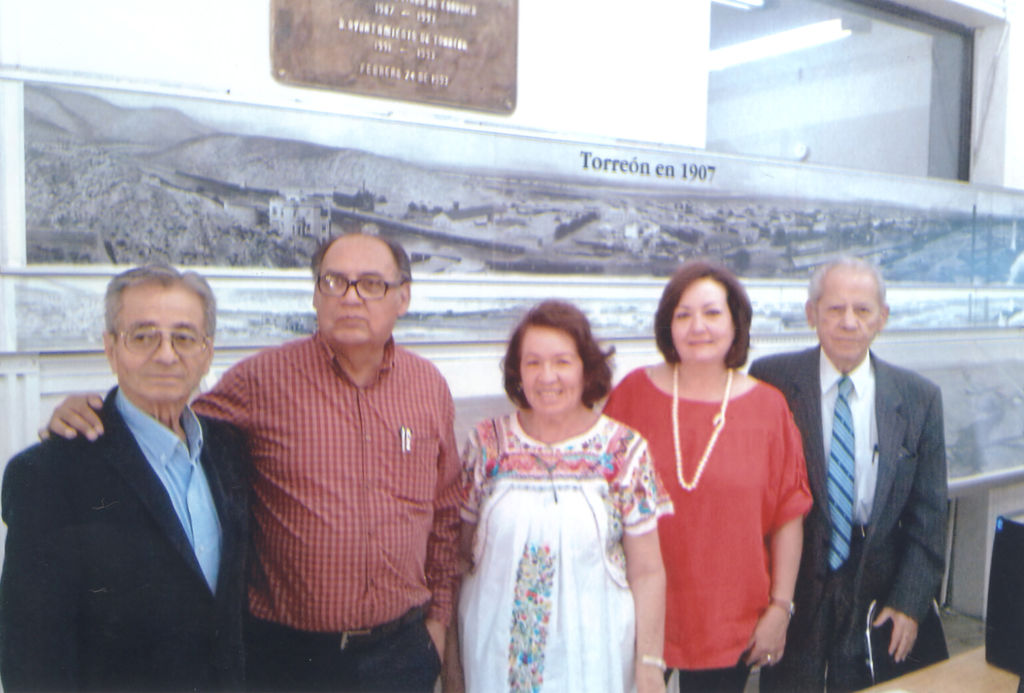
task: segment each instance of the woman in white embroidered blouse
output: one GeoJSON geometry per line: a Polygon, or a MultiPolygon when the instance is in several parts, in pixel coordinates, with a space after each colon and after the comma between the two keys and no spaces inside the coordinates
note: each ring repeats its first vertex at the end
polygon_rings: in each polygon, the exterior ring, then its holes
{"type": "Polygon", "coordinates": [[[464,549],[472,566],[464,578],[459,607],[460,648],[467,690],[648,692],[664,691],[662,654],[665,580],[657,535],[657,518],[672,508],[654,473],[644,439],[633,430],[602,415],[596,405],[610,391],[610,356],[594,341],[587,318],[573,305],[559,301],[546,301],[531,309],[512,334],[503,364],[505,389],[518,411],[477,424],[464,450],[464,549]]]}

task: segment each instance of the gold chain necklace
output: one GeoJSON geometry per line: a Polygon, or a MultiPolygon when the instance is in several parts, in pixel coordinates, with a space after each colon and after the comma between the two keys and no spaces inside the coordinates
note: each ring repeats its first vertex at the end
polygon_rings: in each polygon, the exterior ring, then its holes
{"type": "Polygon", "coordinates": [[[699,464],[692,482],[686,482],[683,473],[680,440],[678,410],[679,406],[678,385],[679,381],[678,372],[680,364],[676,363],[673,370],[673,392],[672,409],[674,444],[677,478],[681,487],[687,491],[692,491],[696,489],[719,435],[725,424],[725,417],[730,395],[733,378],[734,369],[727,369],[727,381],[723,398],[720,409],[713,419],[714,428],[699,464]]]}

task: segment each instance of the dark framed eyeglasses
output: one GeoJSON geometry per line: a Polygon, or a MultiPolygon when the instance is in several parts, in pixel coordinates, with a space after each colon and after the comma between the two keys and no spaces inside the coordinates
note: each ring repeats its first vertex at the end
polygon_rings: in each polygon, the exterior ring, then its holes
{"type": "Polygon", "coordinates": [[[155,352],[161,345],[164,339],[168,339],[173,350],[181,357],[186,357],[195,355],[205,351],[210,346],[210,339],[195,330],[187,328],[177,328],[169,330],[165,330],[149,325],[137,325],[117,333],[127,350],[132,353],[141,356],[148,356],[155,352]]]}
{"type": "Polygon", "coordinates": [[[342,297],[348,292],[349,288],[354,286],[358,296],[365,300],[373,300],[383,298],[389,290],[401,286],[404,282],[391,283],[378,276],[372,275],[366,275],[353,279],[349,279],[343,275],[331,272],[325,272],[319,276],[317,284],[319,289],[323,294],[334,297],[342,297]]]}

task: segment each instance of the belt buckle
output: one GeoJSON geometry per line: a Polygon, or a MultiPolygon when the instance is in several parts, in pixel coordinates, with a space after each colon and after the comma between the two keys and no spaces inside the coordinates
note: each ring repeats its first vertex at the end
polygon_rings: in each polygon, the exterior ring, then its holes
{"type": "Polygon", "coordinates": [[[372,632],[372,629],[362,629],[360,630],[344,631],[341,635],[339,646],[339,651],[344,651],[348,646],[350,638],[368,635],[372,632]]]}

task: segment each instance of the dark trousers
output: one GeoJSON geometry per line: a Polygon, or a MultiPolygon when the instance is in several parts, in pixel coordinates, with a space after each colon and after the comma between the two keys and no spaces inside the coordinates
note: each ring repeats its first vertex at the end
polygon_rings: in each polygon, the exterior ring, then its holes
{"type": "Polygon", "coordinates": [[[296,692],[304,691],[375,692],[415,692],[430,693],[440,672],[441,661],[425,626],[421,608],[412,617],[406,616],[375,633],[343,639],[342,634],[315,633],[297,630],[262,620],[249,618],[246,631],[247,687],[253,691],[296,692]]]}
{"type": "Polygon", "coordinates": [[[861,689],[873,685],[867,663],[866,616],[863,623],[857,621],[859,615],[854,613],[852,600],[856,565],[855,561],[848,561],[839,570],[831,574],[826,582],[822,607],[819,616],[825,624],[820,633],[827,634],[826,669],[827,690],[836,693],[861,689]]]}
{"type": "Polygon", "coordinates": [[[803,639],[795,638],[791,627],[783,660],[776,665],[762,668],[760,675],[760,691],[772,693],[820,693],[825,690],[835,693],[857,690],[872,685],[866,661],[867,652],[865,634],[866,622],[857,621],[866,615],[854,613],[853,597],[857,567],[863,548],[863,530],[855,528],[847,561],[838,570],[828,573],[819,603],[814,606],[803,639]]]}
{"type": "Polygon", "coordinates": [[[678,684],[680,693],[743,693],[750,671],[749,667],[743,663],[742,659],[736,666],[726,668],[699,670],[678,670],[678,684]]]}

